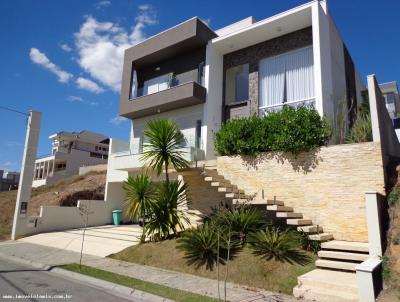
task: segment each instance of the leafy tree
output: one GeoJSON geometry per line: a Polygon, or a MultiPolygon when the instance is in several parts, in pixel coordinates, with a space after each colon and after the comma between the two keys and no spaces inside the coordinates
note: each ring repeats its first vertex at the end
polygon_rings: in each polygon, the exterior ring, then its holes
{"type": "Polygon", "coordinates": [[[157,241],[167,239],[172,234],[176,236],[178,232],[185,229],[185,223],[189,224],[190,222],[183,208],[187,203],[185,193],[188,187],[179,180],[169,181],[161,182],[158,186],[155,193],[155,201],[157,202],[152,203],[150,213],[146,226],[146,233],[157,241]]]}
{"type": "Polygon", "coordinates": [[[138,175],[134,178],[130,176],[123,184],[123,188],[126,193],[126,199],[125,203],[126,211],[127,215],[132,219],[136,219],[138,218],[142,219],[143,225],[143,232],[141,238],[141,242],[145,241],[146,218],[150,213],[152,206],[154,202],[154,186],[149,176],[141,174],[142,175],[138,175]]]}
{"type": "Polygon", "coordinates": [[[156,171],[158,176],[162,173],[164,166],[165,172],[166,181],[169,182],[168,168],[172,166],[177,170],[189,167],[189,162],[183,157],[184,151],[179,150],[185,142],[185,139],[182,133],[179,129],[175,121],[166,119],[158,119],[150,121],[147,125],[148,129],[144,131],[144,136],[148,138],[148,141],[144,145],[144,151],[141,160],[145,161],[149,161],[148,165],[154,170],[156,171]]]}

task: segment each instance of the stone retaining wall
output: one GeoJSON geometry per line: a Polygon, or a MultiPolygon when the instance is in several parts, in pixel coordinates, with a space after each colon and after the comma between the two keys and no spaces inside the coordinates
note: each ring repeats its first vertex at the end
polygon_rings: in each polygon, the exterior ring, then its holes
{"type": "Polygon", "coordinates": [[[373,191],[384,194],[384,177],[380,144],[372,142],[367,143],[339,145],[320,148],[318,151],[299,155],[297,157],[275,153],[266,153],[256,159],[252,159],[239,156],[233,157],[223,156],[217,158],[217,166],[218,172],[248,194],[261,194],[261,190],[264,189],[265,197],[269,199],[274,197],[285,202],[285,205],[293,207],[296,212],[303,213],[304,218],[313,220],[313,223],[321,225],[325,232],[333,233],[335,239],[342,240],[368,242],[365,201],[364,193],[373,191]]]}

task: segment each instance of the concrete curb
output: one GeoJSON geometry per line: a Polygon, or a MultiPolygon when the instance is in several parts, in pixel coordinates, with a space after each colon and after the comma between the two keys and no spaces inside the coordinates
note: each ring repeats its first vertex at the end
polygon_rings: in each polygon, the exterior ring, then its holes
{"type": "Polygon", "coordinates": [[[56,267],[51,269],[51,272],[79,281],[101,288],[107,292],[116,293],[121,295],[126,298],[127,295],[130,299],[134,301],[153,302],[175,302],[172,300],[168,299],[152,294],[135,289],[110,282],[75,272],[60,268],[56,267]]]}
{"type": "Polygon", "coordinates": [[[139,301],[144,302],[176,302],[173,300],[167,299],[159,296],[124,286],[107,281],[106,281],[89,276],[75,272],[70,271],[57,267],[51,266],[38,262],[32,261],[14,256],[11,256],[0,253],[0,258],[23,265],[28,265],[36,268],[45,271],[66,277],[76,281],[84,282],[89,285],[99,288],[106,292],[137,302],[139,301]]]}

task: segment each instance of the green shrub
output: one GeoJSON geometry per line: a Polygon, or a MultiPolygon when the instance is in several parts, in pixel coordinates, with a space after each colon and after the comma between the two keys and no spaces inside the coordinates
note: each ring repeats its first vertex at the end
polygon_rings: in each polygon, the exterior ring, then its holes
{"type": "Polygon", "coordinates": [[[216,134],[215,143],[215,149],[219,155],[249,155],[254,156],[261,152],[276,151],[290,152],[296,154],[305,151],[309,151],[326,144],[330,136],[329,125],[320,116],[316,110],[304,107],[294,108],[286,105],[281,111],[269,113],[266,117],[261,118],[256,116],[231,120],[224,124],[216,134]]]}
{"type": "Polygon", "coordinates": [[[346,138],[346,143],[356,143],[367,142],[372,141],[372,129],[371,118],[369,113],[357,113],[357,118],[347,137],[346,138]]]}
{"type": "Polygon", "coordinates": [[[255,255],[261,256],[261,258],[268,261],[273,259],[273,260],[282,262],[295,263],[302,265],[308,264],[312,259],[304,252],[299,249],[299,236],[294,231],[288,230],[282,231],[278,228],[269,227],[264,230],[259,231],[251,235],[248,241],[255,255]]]}
{"type": "Polygon", "coordinates": [[[247,206],[243,206],[235,209],[226,209],[226,208],[215,210],[210,217],[210,221],[215,225],[224,231],[224,233],[227,233],[227,227],[230,227],[232,235],[238,239],[242,245],[244,244],[248,235],[256,231],[265,227],[266,225],[265,219],[263,217],[260,212],[253,208],[247,206]]]}
{"type": "Polygon", "coordinates": [[[303,250],[310,251],[316,254],[321,250],[321,242],[317,240],[311,240],[308,233],[302,231],[298,231],[299,235],[300,245],[303,250]]]}
{"type": "Polygon", "coordinates": [[[389,206],[392,207],[396,205],[400,197],[400,190],[397,186],[392,189],[392,190],[389,194],[387,199],[388,201],[389,206]]]}
{"type": "Polygon", "coordinates": [[[206,268],[212,270],[217,261],[218,255],[218,235],[213,226],[212,226],[207,222],[195,229],[185,232],[182,238],[178,239],[178,244],[177,248],[184,251],[186,260],[189,265],[194,265],[198,268],[206,264],[206,268]]]}

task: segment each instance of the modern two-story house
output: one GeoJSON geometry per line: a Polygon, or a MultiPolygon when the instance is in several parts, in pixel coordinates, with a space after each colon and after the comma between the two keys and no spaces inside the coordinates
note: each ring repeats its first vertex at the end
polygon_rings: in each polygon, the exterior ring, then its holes
{"type": "Polygon", "coordinates": [[[37,187],[55,182],[74,175],[77,175],[80,167],[107,163],[109,144],[109,138],[103,135],[89,131],[84,130],[79,132],[73,132],[61,131],[48,137],[52,142],[52,149],[51,154],[37,158],[35,164],[34,177],[32,186],[37,187]]]}
{"type": "Polygon", "coordinates": [[[251,17],[214,31],[200,19],[195,17],[155,35],[125,51],[121,90],[120,115],[131,120],[131,131],[129,143],[114,141],[109,162],[109,181],[120,182],[131,172],[141,168],[140,155],[143,145],[143,132],[149,120],[157,118],[171,118],[177,122],[186,138],[186,144],[182,147],[191,161],[215,159],[213,144],[214,134],[226,120],[240,116],[262,115],[281,109],[283,105],[313,107],[334,124],[341,107],[348,113],[347,126],[351,126],[355,117],[357,104],[361,102],[361,91],[365,88],[352,59],[330,15],[325,1],[313,1],[257,22],[251,17]]]}

